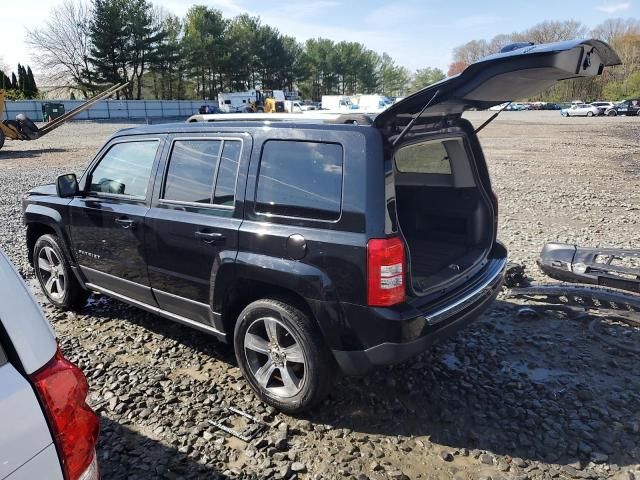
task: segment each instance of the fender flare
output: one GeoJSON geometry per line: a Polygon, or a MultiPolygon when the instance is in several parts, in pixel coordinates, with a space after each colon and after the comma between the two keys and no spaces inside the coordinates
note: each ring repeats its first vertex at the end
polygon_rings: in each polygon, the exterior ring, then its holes
{"type": "MultiPolygon", "coordinates": [[[[62,216],[59,211],[53,208],[41,205],[34,204],[30,204],[26,206],[24,213],[24,222],[27,228],[28,233],[30,225],[39,224],[52,228],[63,244],[63,250],[72,266],[76,265],[75,257],[70,248],[71,243],[65,228],[63,226],[62,216]]],[[[28,255],[29,263],[33,265],[33,252],[28,248],[28,255]]]]}
{"type": "Polygon", "coordinates": [[[297,261],[284,258],[277,258],[260,254],[245,252],[240,252],[234,262],[222,262],[215,273],[215,282],[212,286],[212,307],[214,311],[222,313],[225,301],[238,285],[244,282],[256,282],[280,289],[291,291],[304,300],[315,319],[324,337],[330,346],[339,341],[335,337],[338,331],[345,331],[338,326],[346,326],[344,314],[339,301],[335,285],[327,274],[317,267],[297,261]]]}

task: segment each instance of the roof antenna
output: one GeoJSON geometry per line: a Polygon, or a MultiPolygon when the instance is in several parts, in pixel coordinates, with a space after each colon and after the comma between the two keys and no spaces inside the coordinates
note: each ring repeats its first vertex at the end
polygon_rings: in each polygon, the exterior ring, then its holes
{"type": "Polygon", "coordinates": [[[435,93],[418,114],[414,117],[412,119],[393,142],[391,147],[395,147],[406,135],[413,126],[417,120],[426,110],[433,102],[437,98],[440,93],[440,88],[435,93]]]}
{"type": "Polygon", "coordinates": [[[476,134],[484,128],[490,123],[503,111],[513,102],[509,101],[500,109],[481,125],[473,132],[476,134]]]}

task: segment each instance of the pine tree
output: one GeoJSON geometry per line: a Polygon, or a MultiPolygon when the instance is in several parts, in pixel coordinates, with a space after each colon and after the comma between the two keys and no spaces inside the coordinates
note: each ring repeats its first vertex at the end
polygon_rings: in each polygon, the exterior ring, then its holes
{"type": "Polygon", "coordinates": [[[94,69],[89,76],[89,84],[105,86],[124,82],[128,82],[127,61],[126,54],[127,32],[125,26],[125,12],[126,0],[93,0],[94,17],[90,27],[90,32],[92,44],[90,62],[94,69]]]}
{"type": "Polygon", "coordinates": [[[0,89],[7,90],[11,89],[11,80],[4,72],[0,70],[0,89]]]}
{"type": "Polygon", "coordinates": [[[15,72],[12,72],[11,83],[11,89],[14,90],[18,89],[18,82],[16,77],[15,72]]]}
{"type": "Polygon", "coordinates": [[[26,77],[26,84],[25,95],[29,98],[36,98],[38,94],[38,90],[34,76],[30,66],[27,66],[26,77]]]}
{"type": "Polygon", "coordinates": [[[24,68],[21,64],[18,64],[17,71],[18,69],[18,85],[17,87],[19,91],[24,93],[25,89],[26,80],[26,76],[24,68]]]}

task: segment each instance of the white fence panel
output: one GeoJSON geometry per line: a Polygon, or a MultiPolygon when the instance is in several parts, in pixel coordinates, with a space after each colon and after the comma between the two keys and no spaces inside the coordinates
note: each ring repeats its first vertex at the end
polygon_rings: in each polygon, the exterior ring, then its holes
{"type": "MultiPolygon", "coordinates": [[[[183,100],[108,100],[96,103],[88,110],[76,116],[74,120],[148,120],[171,119],[182,120],[198,112],[201,102],[197,101],[183,100]]],[[[50,100],[28,100],[10,101],[6,100],[4,112],[0,120],[15,119],[16,115],[22,113],[32,120],[38,122],[43,122],[42,103],[64,103],[66,113],[85,102],[78,100],[68,100],[64,101],[50,100]]]]}

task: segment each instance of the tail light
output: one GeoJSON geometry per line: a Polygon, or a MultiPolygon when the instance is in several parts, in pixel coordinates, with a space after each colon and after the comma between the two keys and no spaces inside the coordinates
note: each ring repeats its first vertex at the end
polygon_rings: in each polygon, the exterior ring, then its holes
{"type": "Polygon", "coordinates": [[[44,366],[30,376],[46,415],[61,462],[65,480],[98,480],[99,475],[95,448],[99,431],[99,418],[86,403],[88,385],[85,376],[79,368],[65,358],[58,348],[52,359],[44,366]]]}
{"type": "Polygon", "coordinates": [[[370,239],[367,246],[368,262],[368,304],[372,306],[389,306],[402,302],[405,297],[405,249],[403,241],[398,237],[394,237],[387,239],[370,239]]]}

